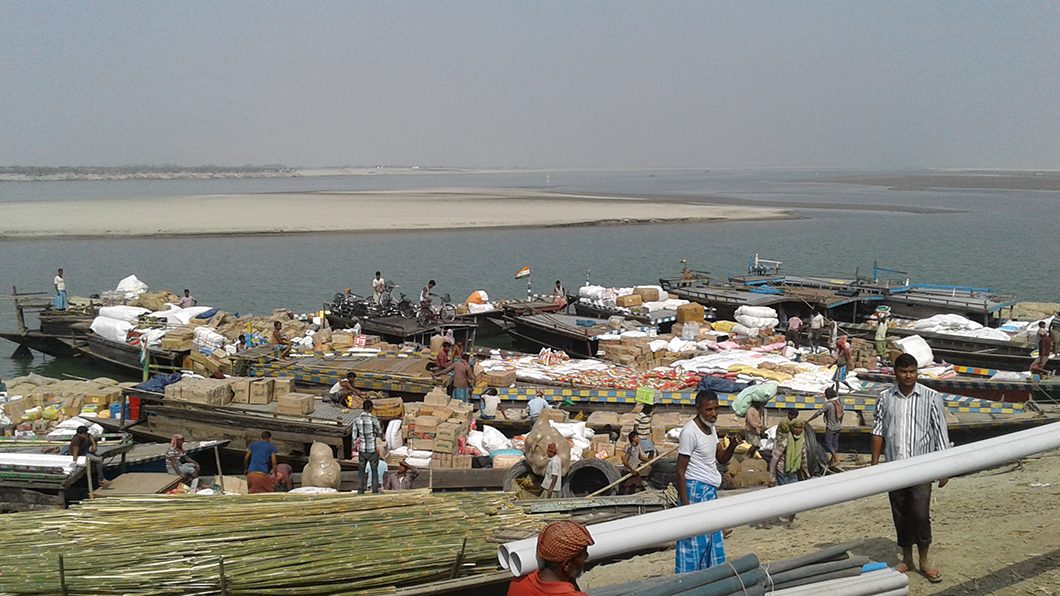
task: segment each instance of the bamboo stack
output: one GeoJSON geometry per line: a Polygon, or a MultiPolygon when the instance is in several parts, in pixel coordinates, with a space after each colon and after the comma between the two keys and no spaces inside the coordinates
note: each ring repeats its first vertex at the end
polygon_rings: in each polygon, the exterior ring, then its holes
{"type": "Polygon", "coordinates": [[[4,547],[0,553],[0,593],[25,595],[84,594],[132,594],[156,596],[221,593],[221,558],[226,595],[361,595],[391,593],[395,587],[449,577],[464,540],[468,539],[462,560],[478,570],[496,570],[496,545],[486,540],[494,530],[518,528],[537,531],[548,521],[527,514],[503,493],[435,493],[408,491],[375,495],[348,495],[156,496],[96,499],[64,511],[0,515],[0,535],[4,535],[4,547]],[[66,591],[61,590],[58,555],[64,557],[66,591]]]}

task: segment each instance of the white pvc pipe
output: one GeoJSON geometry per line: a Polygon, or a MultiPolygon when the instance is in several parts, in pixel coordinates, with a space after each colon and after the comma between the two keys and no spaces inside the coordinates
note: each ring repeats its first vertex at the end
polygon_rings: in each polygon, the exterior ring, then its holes
{"type": "Polygon", "coordinates": [[[836,579],[769,592],[768,588],[766,593],[772,596],[867,596],[888,593],[895,590],[908,589],[909,579],[907,575],[898,572],[892,568],[886,568],[861,575],[857,577],[836,579]]]}
{"type": "MultiPolygon", "coordinates": [[[[822,507],[984,469],[1045,451],[1060,448],[1060,436],[1055,423],[925,455],[736,496],[589,526],[595,544],[588,549],[589,560],[595,560],[716,531],[822,507]]],[[[519,577],[540,568],[541,563],[536,556],[536,537],[500,546],[498,553],[499,562],[519,577]]]]}

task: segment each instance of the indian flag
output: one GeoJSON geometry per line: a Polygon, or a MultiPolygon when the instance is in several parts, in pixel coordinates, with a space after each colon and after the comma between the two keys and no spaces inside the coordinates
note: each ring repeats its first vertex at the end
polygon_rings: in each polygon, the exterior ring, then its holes
{"type": "Polygon", "coordinates": [[[523,267],[515,274],[515,279],[518,279],[529,276],[531,273],[530,267],[523,267]]]}

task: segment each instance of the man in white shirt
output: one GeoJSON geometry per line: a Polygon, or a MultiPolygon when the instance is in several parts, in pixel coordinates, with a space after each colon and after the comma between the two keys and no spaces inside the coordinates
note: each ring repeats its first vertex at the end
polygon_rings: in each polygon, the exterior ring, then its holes
{"type": "Polygon", "coordinates": [[[496,418],[496,414],[500,403],[500,399],[496,388],[488,388],[482,395],[482,401],[480,411],[480,415],[483,420],[492,420],[496,418]]]}
{"type": "Polygon", "coordinates": [[[815,352],[820,343],[820,339],[825,320],[819,311],[816,311],[811,318],[810,323],[810,344],[815,352]]]}
{"type": "Polygon", "coordinates": [[[383,294],[385,290],[385,282],[381,275],[380,271],[375,271],[375,277],[372,281],[372,285],[374,296],[374,303],[377,305],[381,304],[383,294]]]}
{"type": "MultiPolygon", "coordinates": [[[[909,354],[902,354],[895,359],[894,365],[896,385],[880,394],[874,416],[875,422],[872,430],[871,465],[877,465],[882,452],[888,462],[913,457],[946,449],[950,446],[945,416],[945,404],[940,394],[918,383],[918,368],[916,358],[909,354]]],[[[903,550],[903,561],[895,568],[903,572],[915,569],[912,553],[913,544],[918,548],[920,570],[931,583],[942,582],[941,573],[930,563],[929,550],[932,539],[930,514],[931,482],[889,492],[889,496],[898,544],[903,550]]],[[[948,483],[948,478],[937,480],[940,489],[948,483]]]]}
{"type": "MultiPolygon", "coordinates": [[[[680,506],[717,499],[717,489],[721,484],[721,476],[717,464],[728,464],[740,441],[737,436],[731,439],[727,448],[722,449],[714,426],[719,413],[719,406],[717,394],[709,389],[696,393],[696,416],[682,428],[680,433],[676,477],[680,506]]],[[[685,573],[708,568],[726,562],[721,531],[678,541],[676,555],[676,573],[685,573]]]]}
{"type": "Polygon", "coordinates": [[[63,277],[63,269],[59,268],[56,276],[53,281],[56,292],[56,298],[54,304],[54,308],[57,310],[65,310],[67,305],[67,297],[65,285],[65,281],[63,277]]]}
{"type": "Polygon", "coordinates": [[[549,458],[542,483],[543,493],[542,497],[550,499],[560,495],[562,484],[562,460],[558,453],[558,449],[556,443],[550,443],[547,448],[547,454],[549,458]]]}
{"type": "Polygon", "coordinates": [[[551,407],[547,400],[539,394],[528,402],[526,408],[526,412],[532,425],[535,423],[543,410],[551,408],[551,407]]]}

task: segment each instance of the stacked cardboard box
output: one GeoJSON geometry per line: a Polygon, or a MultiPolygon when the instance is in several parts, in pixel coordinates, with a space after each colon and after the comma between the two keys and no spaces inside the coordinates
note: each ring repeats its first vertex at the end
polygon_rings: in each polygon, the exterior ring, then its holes
{"type": "Polygon", "coordinates": [[[269,378],[257,379],[250,382],[249,387],[249,404],[267,404],[274,401],[273,384],[273,379],[269,378]]]}
{"type": "Polygon", "coordinates": [[[480,378],[485,382],[485,386],[492,387],[509,387],[515,384],[516,380],[516,370],[493,370],[495,371],[485,372],[480,378]]]}
{"type": "Polygon", "coordinates": [[[858,368],[877,369],[877,356],[874,343],[858,338],[853,338],[850,347],[851,361],[848,365],[848,369],[858,368]]]}
{"type": "Polygon", "coordinates": [[[685,322],[691,322],[702,323],[705,319],[705,314],[704,307],[700,304],[694,303],[678,306],[677,311],[676,324],[679,325],[685,322]]]}
{"type": "Polygon", "coordinates": [[[307,415],[312,414],[315,409],[315,397],[309,394],[289,392],[284,394],[277,396],[277,413],[282,414],[307,415]]]}
{"type": "Polygon", "coordinates": [[[232,399],[232,390],[231,386],[233,382],[231,379],[205,379],[185,378],[175,384],[167,386],[166,396],[178,400],[216,406],[223,406],[229,404],[232,399]]]}
{"type": "Polygon", "coordinates": [[[641,305],[643,301],[641,295],[637,294],[632,294],[624,296],[620,296],[616,298],[616,305],[620,307],[632,307],[641,305]]]}
{"type": "Polygon", "coordinates": [[[454,467],[471,468],[471,456],[459,454],[461,443],[465,442],[470,429],[472,417],[472,406],[463,402],[443,400],[436,395],[432,400],[432,404],[411,402],[403,405],[402,432],[408,446],[413,449],[433,451],[432,467],[447,468],[454,467]]]}
{"type": "Polygon", "coordinates": [[[161,349],[173,351],[183,351],[190,350],[192,341],[194,338],[194,332],[192,328],[188,326],[181,326],[168,331],[161,341],[161,349]]]}

